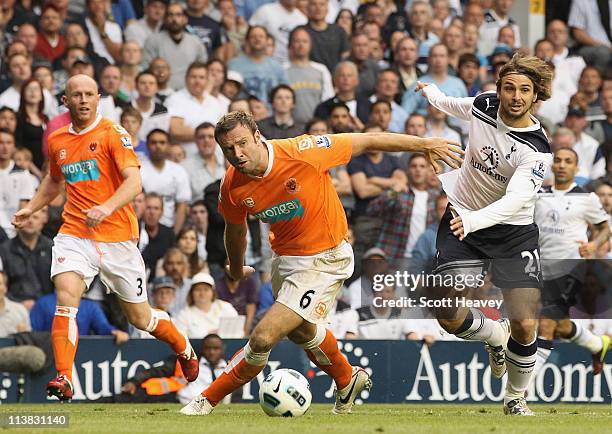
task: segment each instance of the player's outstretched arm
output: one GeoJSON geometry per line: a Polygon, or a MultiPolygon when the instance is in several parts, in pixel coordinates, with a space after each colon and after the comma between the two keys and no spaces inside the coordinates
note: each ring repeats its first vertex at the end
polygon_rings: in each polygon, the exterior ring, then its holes
{"type": "Polygon", "coordinates": [[[48,174],[43,179],[37,191],[34,196],[26,206],[20,210],[13,216],[12,223],[18,229],[22,227],[27,221],[31,215],[48,204],[56,197],[60,194],[63,181],[54,179],[53,177],[48,174]]]}
{"type": "Polygon", "coordinates": [[[436,171],[436,173],[440,173],[442,168],[436,161],[443,161],[453,168],[459,168],[463,160],[464,151],[461,148],[461,144],[455,141],[442,138],[423,138],[409,135],[392,133],[356,133],[351,134],[352,144],[352,152],[353,156],[369,151],[398,152],[423,152],[436,171]]]}
{"type": "Polygon", "coordinates": [[[471,113],[473,102],[475,98],[471,97],[466,97],[462,98],[456,97],[450,97],[446,95],[434,84],[425,83],[418,81],[414,91],[417,92],[422,91],[425,97],[431,105],[450,116],[453,116],[462,120],[469,121],[471,117],[471,113]]]}
{"type": "Polygon", "coordinates": [[[246,222],[239,224],[234,224],[226,222],[224,237],[225,246],[228,258],[229,264],[226,268],[230,278],[235,280],[239,280],[250,275],[255,271],[252,267],[244,266],[244,259],[247,243],[247,227],[246,222]]]}
{"type": "Polygon", "coordinates": [[[99,224],[106,218],[132,201],[142,190],[142,185],[140,171],[137,166],[125,167],[121,173],[124,178],[123,182],[111,197],[103,204],[87,209],[81,211],[87,215],[86,224],[91,227],[95,227],[99,224]]]}

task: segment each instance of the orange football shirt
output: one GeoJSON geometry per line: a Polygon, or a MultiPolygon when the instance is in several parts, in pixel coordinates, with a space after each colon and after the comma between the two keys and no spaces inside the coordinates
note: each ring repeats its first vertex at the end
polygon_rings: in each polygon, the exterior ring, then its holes
{"type": "Polygon", "coordinates": [[[138,239],[139,235],[137,219],[132,205],[128,204],[105,219],[95,228],[87,227],[86,222],[86,214],[82,211],[102,204],[109,199],[123,182],[124,178],[121,173],[126,167],[140,167],[140,163],[134,151],[129,134],[120,126],[108,119],[99,117],[92,125],[76,134],[69,125],[54,131],[49,138],[49,152],[50,174],[56,180],[64,179],[67,193],[67,199],[62,216],[64,222],[59,232],[67,235],[104,242],[118,242],[138,239]]]}
{"type": "Polygon", "coordinates": [[[268,169],[262,178],[253,178],[239,172],[231,165],[222,181],[219,210],[227,222],[234,224],[243,224],[248,213],[271,225],[271,245],[276,254],[290,256],[303,256],[315,254],[334,247],[346,238],[348,227],[344,210],[328,172],[329,168],[348,163],[352,154],[352,142],[349,134],[319,136],[302,135],[296,138],[266,141],[269,154],[268,169]]]}

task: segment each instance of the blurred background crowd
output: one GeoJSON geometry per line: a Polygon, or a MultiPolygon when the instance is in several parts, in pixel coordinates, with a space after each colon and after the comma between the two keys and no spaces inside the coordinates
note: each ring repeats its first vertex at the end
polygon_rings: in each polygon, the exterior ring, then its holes
{"type": "MultiPolygon", "coordinates": [[[[180,3],[163,0],[4,0],[0,6],[0,258],[0,336],[28,330],[50,330],[55,304],[54,288],[49,278],[52,240],[61,225],[64,194],[33,216],[25,228],[15,232],[10,218],[33,194],[47,170],[47,136],[71,121],[61,100],[67,78],[82,73],[97,79],[101,94],[100,113],[126,128],[140,158],[144,191],[133,203],[141,225],[139,244],[149,274],[148,289],[153,306],[168,311],[190,338],[201,338],[212,332],[228,338],[246,336],[271,303],[269,227],[257,220],[249,220],[247,263],[258,270],[257,276],[237,282],[225,275],[224,222],[217,210],[218,187],[228,165],[213,137],[215,121],[230,110],[251,111],[265,139],[280,139],[300,135],[371,131],[387,131],[423,136],[441,136],[467,144],[466,125],[429,106],[422,95],[413,91],[417,80],[436,84],[447,96],[466,97],[494,89],[498,69],[517,52],[539,56],[554,68],[552,99],[538,105],[535,114],[547,131],[553,149],[570,146],[580,155],[576,183],[596,192],[609,215],[612,211],[611,161],[612,131],[612,69],[611,0],[549,0],[542,38],[532,46],[521,45],[521,30],[512,15],[519,2],[523,8],[529,2],[509,0],[188,0],[180,3]]],[[[336,336],[350,338],[444,340],[435,320],[411,321],[401,309],[373,306],[372,278],[375,274],[400,269],[417,273],[428,269],[434,256],[436,225],[448,202],[432,169],[421,154],[386,155],[371,151],[330,172],[349,219],[357,266],[330,318],[336,336]]],[[[128,327],[113,297],[96,281],[84,298],[77,317],[80,334],[114,335],[118,342],[145,335],[128,327]]],[[[386,287],[378,296],[390,299],[402,294],[386,287]]],[[[608,258],[609,245],[598,253],[599,258],[608,258]]],[[[604,332],[612,332],[609,320],[604,332]]]]}

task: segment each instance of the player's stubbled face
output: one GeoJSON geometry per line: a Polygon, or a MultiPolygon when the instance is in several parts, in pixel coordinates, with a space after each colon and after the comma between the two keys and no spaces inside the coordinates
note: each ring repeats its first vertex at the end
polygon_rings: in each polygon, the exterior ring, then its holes
{"type": "Polygon", "coordinates": [[[65,104],[70,112],[72,120],[82,124],[92,120],[96,117],[99,100],[99,96],[97,88],[92,79],[91,82],[84,80],[79,80],[74,82],[67,88],[65,98],[65,104]]]}
{"type": "Polygon", "coordinates": [[[533,83],[527,76],[519,74],[511,74],[503,77],[499,92],[500,108],[505,116],[510,118],[517,119],[522,117],[527,114],[536,98],[534,91],[533,83]]]}
{"type": "Polygon", "coordinates": [[[552,168],[556,183],[565,183],[573,179],[577,171],[577,161],[576,156],[573,151],[561,149],[556,152],[555,151],[552,168]]]}
{"type": "Polygon", "coordinates": [[[242,173],[253,176],[261,176],[265,171],[267,166],[264,161],[264,154],[267,150],[261,141],[261,136],[258,130],[254,134],[246,127],[239,125],[223,136],[219,143],[223,152],[229,163],[242,173]]]}

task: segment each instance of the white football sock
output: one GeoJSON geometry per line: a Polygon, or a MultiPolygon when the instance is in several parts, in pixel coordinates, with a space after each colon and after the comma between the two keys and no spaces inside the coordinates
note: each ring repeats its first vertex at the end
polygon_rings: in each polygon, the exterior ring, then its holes
{"type": "Polygon", "coordinates": [[[537,343],[538,346],[536,354],[536,363],[533,374],[532,374],[534,379],[548,359],[553,349],[553,342],[547,339],[538,336],[537,343]]]}
{"type": "Polygon", "coordinates": [[[594,334],[589,330],[581,325],[571,320],[573,327],[574,334],[568,338],[570,341],[589,350],[591,353],[596,354],[602,350],[603,343],[601,337],[594,334]]]}
{"type": "Polygon", "coordinates": [[[504,400],[504,404],[518,398],[523,398],[526,390],[532,378],[536,361],[537,343],[536,339],[531,343],[527,345],[518,344],[511,336],[508,342],[506,353],[506,362],[508,378],[504,400]]]}
{"type": "Polygon", "coordinates": [[[494,347],[501,346],[507,342],[504,342],[505,336],[504,330],[500,323],[488,318],[479,310],[475,308],[470,308],[470,313],[458,331],[453,334],[465,340],[481,341],[485,342],[494,347]]]}

